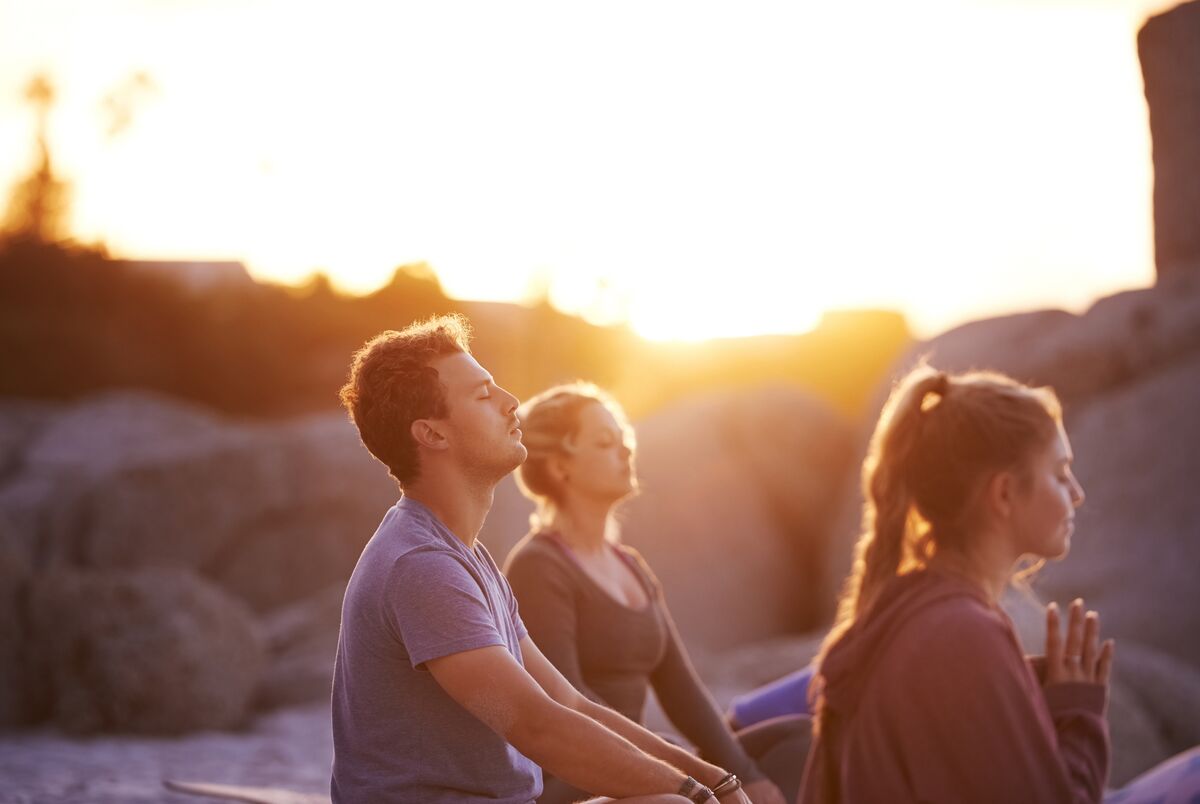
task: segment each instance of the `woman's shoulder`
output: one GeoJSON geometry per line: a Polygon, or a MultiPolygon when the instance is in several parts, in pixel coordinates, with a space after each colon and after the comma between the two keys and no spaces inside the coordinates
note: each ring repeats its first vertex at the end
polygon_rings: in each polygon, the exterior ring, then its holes
{"type": "Polygon", "coordinates": [[[661,592],[661,583],[645,558],[637,549],[621,542],[612,542],[613,548],[627,563],[631,564],[655,590],[661,592]]]}
{"type": "Polygon", "coordinates": [[[944,588],[944,593],[930,600],[899,623],[891,641],[894,649],[924,664],[940,656],[958,663],[980,659],[1000,652],[1009,654],[1016,644],[1010,622],[998,609],[972,590],[958,589],[951,585],[944,588]]]}
{"type": "Polygon", "coordinates": [[[515,569],[526,567],[534,567],[538,568],[568,566],[569,561],[562,548],[555,543],[552,536],[542,531],[535,531],[528,534],[513,546],[506,557],[503,568],[504,573],[508,574],[515,569]]]}

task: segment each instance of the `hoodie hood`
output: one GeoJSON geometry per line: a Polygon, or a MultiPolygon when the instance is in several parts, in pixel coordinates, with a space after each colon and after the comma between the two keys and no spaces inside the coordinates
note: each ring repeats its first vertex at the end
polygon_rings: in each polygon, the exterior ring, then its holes
{"type": "Polygon", "coordinates": [[[934,570],[925,569],[911,572],[895,578],[886,585],[870,615],[855,622],[831,649],[819,669],[823,684],[824,706],[844,717],[852,716],[879,657],[902,630],[903,624],[925,608],[949,598],[970,597],[990,606],[983,591],[965,579],[934,570]]]}

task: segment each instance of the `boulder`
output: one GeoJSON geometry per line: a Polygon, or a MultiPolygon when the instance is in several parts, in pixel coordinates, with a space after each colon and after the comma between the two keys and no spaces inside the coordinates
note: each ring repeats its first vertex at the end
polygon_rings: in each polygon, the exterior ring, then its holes
{"type": "Polygon", "coordinates": [[[44,688],[29,662],[29,637],[26,610],[30,573],[28,565],[15,545],[16,541],[11,526],[0,517],[0,730],[25,725],[37,719],[43,711],[45,700],[44,688]]]}
{"type": "Polygon", "coordinates": [[[1108,784],[1115,787],[1124,785],[1139,773],[1153,766],[1173,753],[1158,729],[1152,714],[1145,707],[1138,698],[1135,691],[1119,679],[1114,679],[1110,686],[1107,716],[1109,722],[1111,751],[1108,784]]]}
{"type": "Polygon", "coordinates": [[[9,476],[20,472],[25,452],[31,442],[52,419],[57,408],[43,403],[9,399],[0,401],[0,481],[9,476]]]}
{"type": "Polygon", "coordinates": [[[952,372],[982,367],[1001,371],[1027,383],[1052,385],[1068,409],[1155,372],[1200,348],[1200,274],[1185,273],[1164,278],[1154,287],[1121,292],[1098,300],[1084,314],[1078,316],[1058,310],[1044,310],[982,320],[962,325],[919,345],[901,360],[891,376],[899,376],[915,363],[918,356],[927,356],[933,365],[952,372]]]}
{"type": "Polygon", "coordinates": [[[1200,418],[1200,354],[1199,350],[1189,358],[1097,400],[1067,422],[1075,456],[1075,470],[1088,497],[1078,512],[1070,555],[1063,561],[1049,564],[1039,573],[1035,586],[1043,598],[1066,601],[1080,596],[1101,613],[1104,630],[1119,640],[1133,639],[1200,669],[1200,642],[1192,637],[1200,632],[1200,586],[1196,582],[1196,568],[1200,566],[1200,497],[1195,494],[1194,480],[1200,473],[1200,418]]]}
{"type": "MultiPolygon", "coordinates": [[[[1200,743],[1200,668],[1142,642],[1132,635],[1118,636],[1110,692],[1109,718],[1113,749],[1110,784],[1120,786],[1167,758],[1200,743]]],[[[1010,588],[1001,602],[1014,623],[1024,649],[1028,655],[1044,655],[1046,629],[1045,608],[1031,588],[1010,588]]],[[[1113,635],[1107,615],[1101,615],[1101,637],[1106,638],[1113,635]]],[[[1062,598],[1057,601],[1064,610],[1071,598],[1062,598]]],[[[1092,600],[1084,600],[1089,608],[1094,608],[1092,600]]]]}
{"type": "Polygon", "coordinates": [[[213,579],[261,611],[299,599],[349,575],[359,551],[398,492],[384,469],[364,451],[351,424],[340,414],[308,417],[279,424],[255,424],[219,419],[201,410],[147,394],[113,393],[87,400],[60,411],[23,449],[20,474],[0,486],[0,509],[20,528],[25,555],[34,567],[72,566],[108,569],[171,567],[193,569],[213,579]]]}
{"type": "Polygon", "coordinates": [[[333,669],[340,627],[341,607],[345,589],[343,584],[338,583],[313,596],[265,615],[260,622],[260,628],[269,652],[269,663],[257,695],[256,704],[259,708],[270,709],[318,700],[329,701],[333,669]]]}
{"type": "Polygon", "coordinates": [[[133,571],[91,571],[56,569],[33,578],[29,613],[34,653],[51,687],[53,720],[63,729],[77,734],[104,731],[173,734],[194,730],[231,728],[241,724],[262,672],[265,657],[262,642],[247,607],[193,573],[177,569],[149,569],[133,571]]]}
{"type": "Polygon", "coordinates": [[[1186,2],[1147,21],[1138,34],[1138,48],[1149,111],[1149,121],[1153,144],[1155,257],[1160,277],[1182,272],[1200,273],[1200,139],[1197,135],[1200,130],[1200,2],[1186,2]]]}
{"type": "Polygon", "coordinates": [[[1112,731],[1114,760],[1109,782],[1118,787],[1167,758],[1200,744],[1200,669],[1130,637],[1117,642],[1113,673],[1111,698],[1109,718],[1112,731]],[[1122,716],[1125,709],[1137,711],[1138,715],[1122,716]]]}

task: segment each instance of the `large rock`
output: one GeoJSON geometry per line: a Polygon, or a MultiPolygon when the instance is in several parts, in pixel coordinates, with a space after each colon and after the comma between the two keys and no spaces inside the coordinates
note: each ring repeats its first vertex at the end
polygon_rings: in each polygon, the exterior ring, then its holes
{"type": "Polygon", "coordinates": [[[269,664],[259,689],[255,705],[261,708],[270,709],[311,701],[330,700],[333,669],[339,633],[344,585],[338,583],[305,600],[278,609],[261,618],[260,627],[269,652],[269,664]]]}
{"type": "Polygon", "coordinates": [[[927,356],[933,365],[952,372],[978,368],[999,370],[1027,383],[1053,385],[1068,409],[1172,364],[1200,347],[1200,272],[1166,277],[1153,287],[1122,292],[1099,300],[1080,317],[1057,309],[1029,312],[978,321],[962,325],[917,346],[899,362],[891,376],[897,376],[912,366],[918,356],[927,356]]]}
{"type": "Polygon", "coordinates": [[[34,653],[51,686],[53,719],[66,731],[82,733],[105,731],[172,734],[194,730],[230,728],[241,724],[260,679],[264,662],[263,645],[247,607],[186,570],[157,569],[123,572],[53,570],[35,578],[31,591],[30,614],[34,653]]]}
{"type": "MultiPolygon", "coordinates": [[[[1110,692],[1109,718],[1113,750],[1110,784],[1120,786],[1164,759],[1200,743],[1200,668],[1140,641],[1135,633],[1118,636],[1110,692]]],[[[1013,621],[1026,653],[1032,655],[1044,655],[1046,632],[1045,607],[1034,591],[1027,587],[1023,589],[1010,588],[1002,604],[1013,621]]],[[[1106,639],[1114,633],[1106,613],[1101,620],[1101,636],[1106,639]]],[[[1093,600],[1087,599],[1087,608],[1094,608],[1093,600]]],[[[1065,607],[1069,599],[1060,599],[1060,605],[1065,607]]]]}
{"type": "Polygon", "coordinates": [[[20,471],[24,453],[30,444],[55,415],[55,407],[47,404],[8,399],[0,402],[0,481],[7,477],[20,471]]]}
{"type": "Polygon", "coordinates": [[[1123,719],[1119,710],[1111,706],[1109,718],[1112,729],[1114,760],[1110,781],[1115,785],[1121,785],[1167,758],[1200,744],[1200,669],[1129,637],[1118,642],[1112,684],[1112,700],[1143,714],[1150,725],[1150,735],[1145,734],[1135,718],[1123,719]]]}
{"type": "Polygon", "coordinates": [[[1149,110],[1149,122],[1153,142],[1155,247],[1157,268],[1160,276],[1183,272],[1200,273],[1200,2],[1187,2],[1150,19],[1138,34],[1138,47],[1149,110]]]}
{"type": "Polygon", "coordinates": [[[36,567],[79,566],[103,569],[174,567],[194,569],[222,584],[256,608],[265,609],[296,600],[347,577],[362,546],[398,493],[383,467],[371,459],[359,443],[355,431],[342,414],[310,417],[281,424],[250,424],[219,419],[197,409],[144,394],[107,394],[64,409],[23,448],[20,473],[0,487],[0,508],[13,522],[29,561],[36,567]]]}
{"type": "Polygon", "coordinates": [[[45,697],[44,688],[29,662],[29,637],[26,613],[30,570],[16,546],[13,532],[7,522],[0,516],[0,729],[25,725],[37,719],[44,709],[45,697]]]}
{"type": "MultiPolygon", "coordinates": [[[[677,404],[637,424],[637,466],[643,492],[620,511],[623,540],[640,550],[661,580],[675,618],[688,644],[696,648],[720,648],[808,628],[813,622],[813,592],[822,562],[819,546],[824,543],[831,505],[840,495],[852,449],[850,429],[834,412],[799,389],[779,387],[709,395],[677,404]]],[[[507,480],[497,489],[496,500],[481,537],[501,562],[513,543],[527,532],[532,505],[520,498],[514,484],[507,480]]]]}

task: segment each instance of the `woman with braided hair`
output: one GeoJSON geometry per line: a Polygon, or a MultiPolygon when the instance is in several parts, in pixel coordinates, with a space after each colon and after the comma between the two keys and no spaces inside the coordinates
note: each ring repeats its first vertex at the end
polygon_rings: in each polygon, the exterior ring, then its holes
{"type": "Polygon", "coordinates": [[[1058,608],[1048,607],[1046,658],[1041,677],[1023,656],[1012,625],[998,602],[1023,556],[1055,560],[1068,552],[1075,511],[1085,497],[1071,470],[1072,454],[1053,391],[1025,386],[999,374],[978,373],[950,376],[923,364],[897,384],[881,415],[864,468],[864,529],[834,627],[822,646],[813,683],[816,737],[805,774],[800,802],[1100,802],[1107,773],[1109,748],[1105,711],[1113,642],[1099,643],[1099,617],[1076,600],[1069,608],[1066,637],[1061,638],[1058,608]]]}
{"type": "Polygon", "coordinates": [[[807,759],[799,804],[846,802],[1021,802],[1025,803],[1191,801],[1200,790],[1200,752],[1195,749],[1166,762],[1122,790],[1104,795],[1110,750],[1105,712],[1114,644],[1099,639],[1099,617],[1076,599],[1068,608],[1065,625],[1055,603],[1048,605],[1045,657],[1027,660],[998,600],[1023,560],[1060,559],[1068,553],[1076,510],[1085,496],[1071,469],[1072,455],[1057,399],[1049,388],[1032,388],[990,371],[950,375],[921,364],[896,385],[881,415],[864,466],[864,528],[834,626],[819,652],[811,688],[815,738],[807,759]]]}

